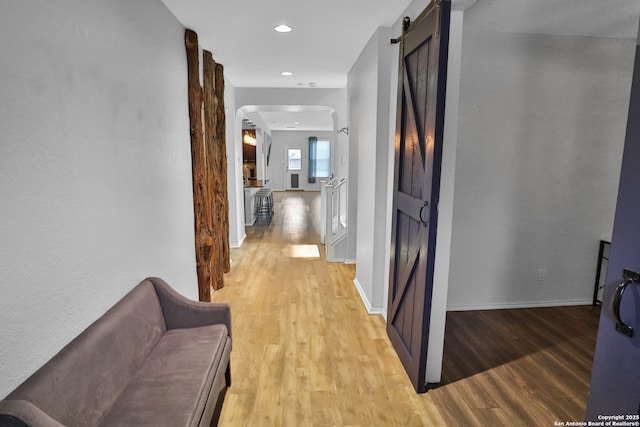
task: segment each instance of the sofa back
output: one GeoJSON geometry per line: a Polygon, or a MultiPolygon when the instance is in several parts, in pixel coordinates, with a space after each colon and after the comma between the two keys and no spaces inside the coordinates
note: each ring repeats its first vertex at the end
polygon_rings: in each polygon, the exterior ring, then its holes
{"type": "Polygon", "coordinates": [[[153,285],[147,281],[141,283],[118,302],[15,390],[7,396],[6,400],[27,400],[65,426],[94,426],[98,424],[127,384],[128,380],[139,367],[166,330],[164,319],[158,298],[153,285]]]}

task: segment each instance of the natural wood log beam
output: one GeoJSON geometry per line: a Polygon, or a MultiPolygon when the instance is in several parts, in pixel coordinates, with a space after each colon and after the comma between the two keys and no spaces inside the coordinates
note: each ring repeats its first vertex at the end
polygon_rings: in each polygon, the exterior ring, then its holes
{"type": "Polygon", "coordinates": [[[214,242],[209,225],[212,214],[211,198],[209,194],[210,184],[210,177],[206,167],[205,146],[202,125],[202,114],[203,96],[199,76],[199,54],[197,33],[187,29],[185,33],[185,44],[187,56],[188,76],[188,90],[193,182],[196,263],[198,280],[199,296],[199,301],[211,301],[211,259],[214,254],[214,242]]]}
{"type": "Polygon", "coordinates": [[[215,93],[215,83],[216,65],[210,52],[204,50],[203,55],[203,64],[205,131],[205,144],[207,160],[207,171],[209,175],[208,202],[211,208],[211,226],[214,255],[211,261],[212,287],[216,290],[224,287],[223,245],[224,241],[221,223],[223,222],[220,205],[220,188],[227,183],[223,183],[219,172],[220,168],[221,158],[216,141],[216,135],[218,130],[217,119],[218,100],[215,93]]]}
{"type": "Polygon", "coordinates": [[[229,207],[228,203],[227,170],[226,139],[226,122],[224,98],[224,67],[220,64],[216,64],[215,73],[215,95],[217,100],[216,123],[216,144],[219,155],[220,163],[219,176],[220,184],[218,196],[221,202],[220,207],[221,220],[220,224],[223,242],[222,247],[222,261],[224,272],[227,273],[231,270],[230,261],[229,230],[229,207]]]}

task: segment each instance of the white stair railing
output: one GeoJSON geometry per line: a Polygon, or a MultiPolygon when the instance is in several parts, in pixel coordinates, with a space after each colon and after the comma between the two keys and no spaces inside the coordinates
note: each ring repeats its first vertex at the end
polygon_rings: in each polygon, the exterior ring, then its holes
{"type": "Polygon", "coordinates": [[[347,177],[338,181],[334,180],[328,181],[325,186],[325,226],[323,227],[325,232],[324,239],[326,246],[326,260],[332,262],[344,262],[346,258],[347,226],[347,177]]]}

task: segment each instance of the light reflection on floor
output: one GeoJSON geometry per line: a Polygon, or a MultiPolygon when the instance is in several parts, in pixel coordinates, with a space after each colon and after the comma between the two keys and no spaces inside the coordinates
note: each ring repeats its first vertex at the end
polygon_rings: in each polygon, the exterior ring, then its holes
{"type": "Polygon", "coordinates": [[[320,258],[320,253],[317,245],[311,244],[296,244],[292,245],[287,245],[283,250],[283,254],[290,257],[295,258],[320,258]]]}

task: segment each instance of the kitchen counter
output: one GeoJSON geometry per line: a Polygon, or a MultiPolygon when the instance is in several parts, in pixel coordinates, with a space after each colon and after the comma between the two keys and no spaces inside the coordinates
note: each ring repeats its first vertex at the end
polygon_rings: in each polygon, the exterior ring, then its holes
{"type": "Polygon", "coordinates": [[[255,207],[255,194],[261,189],[267,187],[269,180],[264,180],[250,179],[244,182],[244,190],[245,224],[247,226],[253,226],[256,220],[255,207]]]}

